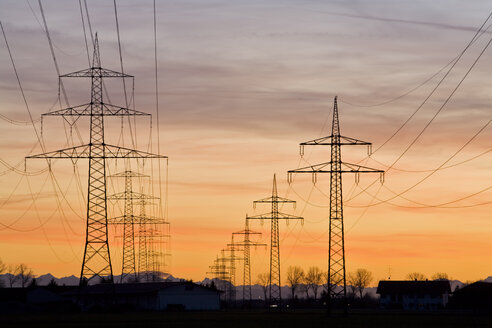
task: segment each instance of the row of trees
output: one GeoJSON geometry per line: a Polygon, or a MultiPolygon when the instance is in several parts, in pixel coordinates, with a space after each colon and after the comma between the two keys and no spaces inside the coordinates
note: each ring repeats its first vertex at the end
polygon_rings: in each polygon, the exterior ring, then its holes
{"type": "MultiPolygon", "coordinates": [[[[325,294],[327,291],[328,273],[315,266],[309,267],[306,272],[301,266],[288,266],[286,281],[291,288],[291,298],[295,300],[296,293],[300,293],[304,294],[306,299],[310,299],[311,295],[316,302],[323,287],[325,294]]],[[[354,294],[357,292],[361,299],[362,298],[364,289],[367,288],[373,279],[372,273],[365,269],[357,269],[356,271],[349,273],[347,284],[351,287],[354,294]]],[[[269,283],[269,273],[258,274],[258,277],[256,283],[261,286],[264,293],[264,299],[267,299],[267,294],[269,283]]]]}
{"type": "MultiPolygon", "coordinates": [[[[423,281],[428,280],[428,278],[423,274],[419,272],[411,272],[413,273],[409,273],[406,277],[408,280],[423,281]]],[[[447,273],[439,272],[438,272],[431,276],[431,280],[450,280],[450,279],[447,273]]]]}
{"type": "Polygon", "coordinates": [[[15,285],[18,285],[23,288],[31,284],[35,281],[34,276],[33,270],[24,264],[12,265],[6,265],[0,258],[0,274],[8,273],[5,276],[4,281],[0,280],[0,287],[5,287],[5,285],[11,288],[15,285]]]}
{"type": "MultiPolygon", "coordinates": [[[[311,266],[306,272],[301,266],[288,266],[286,281],[291,288],[291,298],[294,299],[299,292],[304,294],[306,299],[310,299],[310,293],[316,301],[322,287],[327,293],[328,272],[322,271],[319,267],[311,266]]],[[[373,274],[368,269],[360,268],[347,274],[347,284],[349,289],[352,293],[353,297],[357,296],[362,300],[364,291],[374,280],[373,274]]],[[[269,273],[258,274],[257,284],[261,285],[264,294],[266,300],[269,283],[269,273]]],[[[424,281],[429,279],[425,275],[419,272],[412,272],[405,277],[409,280],[424,281]]],[[[431,276],[431,280],[450,280],[448,274],[439,272],[431,276]]]]}

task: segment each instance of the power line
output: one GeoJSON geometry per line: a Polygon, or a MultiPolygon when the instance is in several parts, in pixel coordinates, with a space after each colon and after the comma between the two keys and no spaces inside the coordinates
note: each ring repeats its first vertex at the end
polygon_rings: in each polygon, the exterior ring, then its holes
{"type": "MultiPolygon", "coordinates": [[[[407,96],[426,84],[432,80],[438,75],[446,68],[454,62],[458,60],[460,55],[458,55],[455,57],[445,65],[442,67],[435,73],[414,87],[407,91],[395,97],[385,101],[378,103],[365,105],[363,104],[358,104],[341,99],[340,102],[347,104],[351,106],[360,107],[377,107],[385,105],[391,103],[407,96]]],[[[488,27],[481,31],[479,36],[472,41],[472,43],[476,42],[492,25],[491,23],[488,27]]]]}
{"type": "MultiPolygon", "coordinates": [[[[375,153],[383,147],[399,133],[407,124],[420,110],[431,96],[432,96],[442,83],[447,77],[469,48],[482,30],[487,21],[489,20],[492,15],[491,13],[477,31],[473,37],[463,50],[458,56],[457,60],[453,63],[446,73],[439,81],[436,85],[417,108],[403,124],[385,141],[375,150],[372,152],[375,153]]],[[[440,109],[432,119],[425,127],[424,131],[431,122],[436,117],[452,95],[451,95],[440,109]]],[[[417,137],[414,142],[412,142],[408,149],[400,156],[403,156],[406,152],[420,136],[423,132],[423,130],[417,137]]],[[[461,81],[458,85],[458,88],[461,83],[461,81]]],[[[481,54],[477,59],[480,58],[481,54]]],[[[473,63],[472,69],[474,65],[473,63]]],[[[398,161],[400,157],[399,156],[398,161]]]]}

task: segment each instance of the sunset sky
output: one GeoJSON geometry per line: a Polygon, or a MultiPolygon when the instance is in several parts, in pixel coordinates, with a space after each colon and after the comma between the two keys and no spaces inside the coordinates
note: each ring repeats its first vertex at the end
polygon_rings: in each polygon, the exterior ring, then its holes
{"type": "MultiPolygon", "coordinates": [[[[429,126],[425,128],[492,37],[492,28],[484,32],[470,47],[436,91],[402,130],[385,143],[424,101],[491,12],[490,1],[397,1],[215,0],[157,1],[157,27],[159,94],[159,130],[157,126],[155,94],[153,1],[117,1],[124,72],[135,76],[135,109],[153,114],[151,129],[148,118],[134,121],[138,149],[157,151],[157,132],[160,132],[160,153],[169,156],[168,218],[171,223],[169,270],[176,277],[203,280],[216,255],[230,242],[231,233],[244,228],[244,217],[269,211],[265,207],[252,208],[252,201],[271,195],[273,173],[277,174],[279,194],[297,201],[296,210],[286,206],[281,211],[305,217],[304,225],[294,221],[280,226],[282,275],[290,265],[327,267],[328,231],[329,175],[320,175],[314,187],[310,175],[298,175],[290,186],[287,182],[287,170],[329,161],[329,147],[306,148],[304,158],[299,158],[299,143],[330,134],[333,98],[338,95],[342,135],[372,142],[374,154],[369,159],[365,147],[343,147],[343,161],[387,170],[414,140],[412,146],[387,173],[382,186],[377,175],[362,175],[357,186],[352,174],[343,177],[347,271],[367,267],[378,279],[404,279],[409,272],[418,271],[430,276],[441,271],[461,281],[483,279],[492,274],[490,251],[492,247],[492,158],[491,89],[492,48],[486,50],[458,89],[429,126]],[[437,73],[432,80],[416,88],[437,73]]],[[[56,276],[79,275],[84,245],[87,178],[87,160],[79,160],[75,168],[70,160],[56,160],[53,167],[54,181],[46,171],[30,176],[22,175],[25,156],[42,152],[17,83],[3,36],[0,45],[0,160],[0,258],[7,264],[27,263],[38,276],[49,272],[56,276]],[[19,172],[11,171],[4,163],[17,166],[19,172]]],[[[40,114],[67,106],[58,100],[58,80],[37,1],[1,0],[0,16],[37,131],[41,132],[40,114]]],[[[43,7],[61,74],[87,68],[88,62],[79,1],[42,0],[43,7]]],[[[113,1],[87,0],[93,32],[98,32],[102,66],[120,72],[120,64],[113,1]]],[[[61,118],[46,118],[42,129],[47,151],[69,146],[69,130],[61,118]]],[[[128,121],[106,118],[106,143],[130,146],[128,121]]],[[[89,102],[89,81],[68,80],[65,84],[70,106],[89,102]]],[[[268,271],[268,251],[264,247],[253,251],[252,276],[268,271]]],[[[114,274],[121,272],[121,238],[110,228],[114,274]]],[[[125,105],[122,82],[118,80],[106,84],[113,104],[125,105]]],[[[142,171],[153,174],[155,194],[159,192],[157,185],[157,162],[146,162],[142,171]]],[[[269,242],[269,224],[253,223],[250,228],[262,232],[261,242],[269,242]]],[[[46,169],[46,161],[27,161],[27,172],[46,169]]],[[[87,121],[83,118],[76,124],[85,144],[88,140],[87,121]]],[[[124,169],[124,162],[108,161],[109,174],[124,169]]],[[[123,191],[123,181],[112,181],[107,193],[123,191]]],[[[166,162],[161,162],[162,190],[166,191],[166,162]]],[[[118,205],[110,204],[110,213],[118,213],[118,205]]],[[[74,144],[81,143],[73,130],[74,144]]]]}

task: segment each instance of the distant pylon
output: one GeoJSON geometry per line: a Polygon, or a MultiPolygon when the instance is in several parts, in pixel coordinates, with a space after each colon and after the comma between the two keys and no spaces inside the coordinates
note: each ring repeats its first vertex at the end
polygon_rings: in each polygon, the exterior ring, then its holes
{"type": "Polygon", "coordinates": [[[121,193],[109,196],[108,199],[124,199],[124,213],[122,217],[113,218],[108,222],[115,224],[123,224],[123,241],[122,270],[120,278],[120,283],[123,283],[129,276],[133,276],[133,281],[137,280],[135,245],[135,226],[138,217],[134,215],[133,208],[133,203],[135,198],[142,199],[145,195],[133,193],[132,184],[133,177],[147,177],[149,176],[128,170],[109,176],[111,177],[123,177],[125,180],[125,190],[123,194],[121,193]]]}
{"type": "Polygon", "coordinates": [[[237,232],[234,232],[233,235],[243,235],[243,241],[233,241],[233,246],[238,247],[242,247],[243,253],[243,285],[242,292],[243,304],[244,306],[251,305],[252,298],[251,275],[251,261],[250,248],[253,246],[268,246],[265,244],[256,242],[251,240],[250,236],[255,235],[261,235],[261,233],[249,229],[249,221],[247,218],[245,221],[245,229],[237,232]]]}
{"type": "Polygon", "coordinates": [[[165,237],[165,235],[158,232],[156,228],[158,226],[165,225],[169,225],[169,222],[164,219],[150,216],[146,212],[146,206],[153,204],[149,199],[158,199],[149,195],[140,194],[142,197],[132,204],[137,205],[141,208],[137,218],[138,226],[138,281],[152,281],[156,279],[156,276],[160,267],[157,257],[157,251],[154,250],[154,245],[155,237],[165,237]]]}
{"type": "Polygon", "coordinates": [[[279,220],[301,220],[302,223],[305,218],[286,214],[279,212],[278,203],[291,203],[295,205],[295,201],[284,198],[278,196],[276,180],[276,176],[274,173],[272,196],[270,197],[259,200],[253,202],[254,206],[259,203],[271,203],[271,212],[269,213],[253,216],[247,216],[246,219],[258,219],[262,221],[265,220],[271,220],[271,232],[270,255],[269,295],[269,306],[275,305],[281,308],[281,283],[280,250],[279,227],[279,220]]]}
{"type": "Polygon", "coordinates": [[[335,97],[334,102],[332,126],[332,132],[330,136],[320,138],[306,142],[300,144],[300,152],[302,157],[304,153],[304,146],[309,145],[327,145],[331,146],[331,158],[330,162],[315,165],[288,171],[288,181],[292,183],[292,174],[297,173],[312,173],[313,183],[316,183],[316,173],[330,173],[330,207],[329,230],[329,241],[328,286],[329,292],[327,305],[330,312],[336,301],[341,302],[344,312],[347,313],[346,290],[346,280],[345,257],[344,234],[342,190],[342,173],[355,173],[357,183],[359,182],[359,173],[381,173],[381,181],[383,181],[384,171],[370,168],[354,164],[342,162],[341,157],[341,145],[367,145],[370,156],[371,143],[340,135],[340,128],[337,103],[337,97],[335,97]]]}
{"type": "Polygon", "coordinates": [[[108,238],[107,190],[106,185],[106,159],[113,158],[168,158],[164,156],[106,144],[104,136],[104,116],[151,116],[149,114],[109,104],[103,102],[103,78],[133,78],[133,76],[102,68],[100,58],[97,33],[94,42],[92,66],[91,68],[59,76],[61,77],[91,78],[91,98],[90,103],[47,113],[42,116],[61,116],[73,125],[80,116],[90,116],[90,142],[87,144],[31,156],[25,158],[35,158],[54,159],[65,158],[76,159],[85,158],[89,159],[86,238],[80,278],[80,286],[96,277],[107,278],[113,283],[113,275],[108,238]]]}
{"type": "Polygon", "coordinates": [[[210,273],[213,275],[213,279],[216,279],[216,285],[217,289],[224,292],[223,300],[229,300],[230,298],[230,267],[226,264],[230,263],[230,259],[225,255],[225,250],[221,250],[221,257],[217,256],[215,260],[213,265],[209,267],[211,271],[207,273],[210,273]]]}

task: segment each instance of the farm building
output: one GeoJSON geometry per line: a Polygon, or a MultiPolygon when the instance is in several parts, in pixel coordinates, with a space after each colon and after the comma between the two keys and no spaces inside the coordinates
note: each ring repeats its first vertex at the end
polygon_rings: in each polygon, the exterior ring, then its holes
{"type": "Polygon", "coordinates": [[[86,286],[76,293],[72,291],[66,295],[77,301],[84,311],[93,308],[121,307],[127,309],[158,311],[169,310],[216,310],[220,309],[220,292],[214,289],[189,282],[158,282],[152,283],[102,284],[86,286]]]}
{"type": "Polygon", "coordinates": [[[387,309],[420,310],[435,310],[444,308],[448,302],[451,290],[449,281],[380,281],[376,292],[380,295],[380,306],[387,309]]]}

